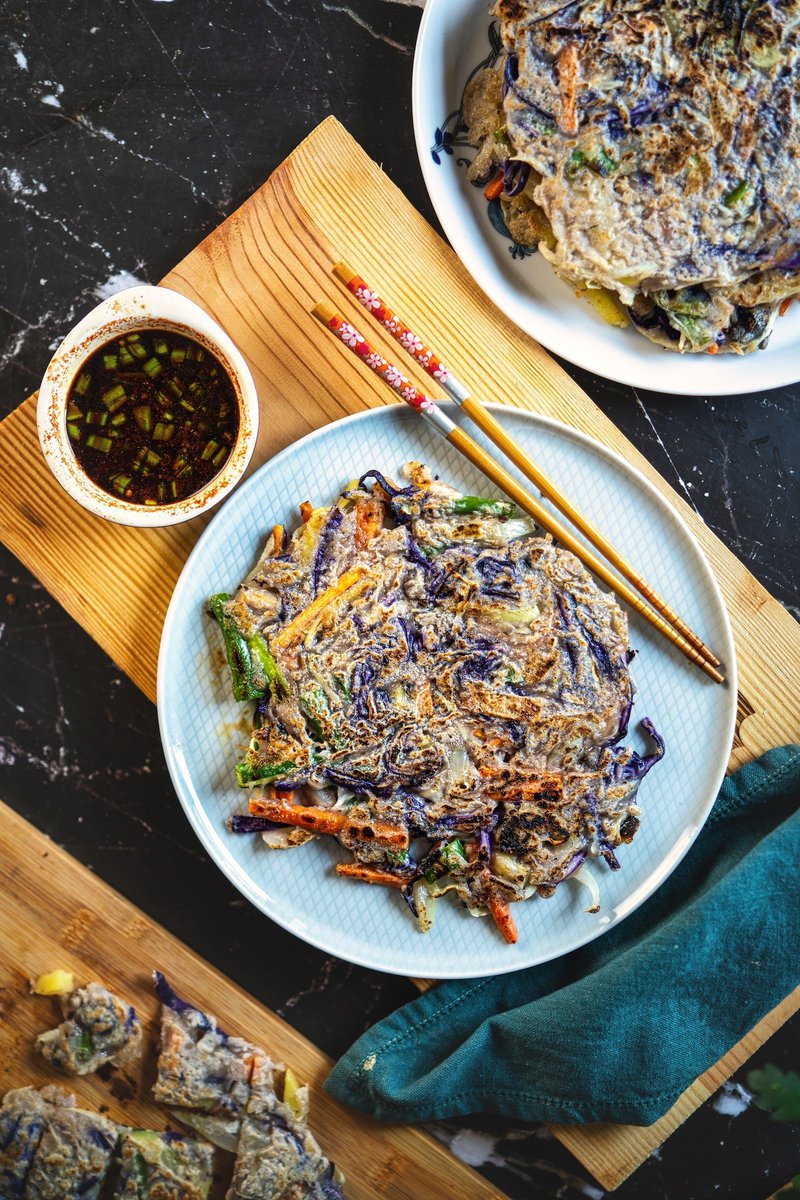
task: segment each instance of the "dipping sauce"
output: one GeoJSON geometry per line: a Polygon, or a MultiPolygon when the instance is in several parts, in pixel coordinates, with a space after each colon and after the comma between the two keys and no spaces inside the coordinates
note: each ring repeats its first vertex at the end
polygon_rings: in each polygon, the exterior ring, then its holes
{"type": "Polygon", "coordinates": [[[202,489],[222,469],[235,443],[239,426],[239,411],[233,384],[216,355],[192,339],[167,331],[141,329],[116,338],[94,351],[76,378],[68,394],[67,429],[74,455],[87,476],[103,490],[128,502],[150,506],[176,503],[202,489]]]}

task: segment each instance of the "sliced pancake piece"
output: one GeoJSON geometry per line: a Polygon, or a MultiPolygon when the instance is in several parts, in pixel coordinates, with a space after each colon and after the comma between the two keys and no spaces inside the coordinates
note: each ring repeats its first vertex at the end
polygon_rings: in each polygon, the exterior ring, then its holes
{"type": "Polygon", "coordinates": [[[31,1086],[7,1092],[0,1107],[0,1196],[5,1200],[17,1200],[24,1195],[25,1184],[33,1157],[43,1134],[48,1106],[37,1090],[31,1086]]]}
{"type": "Polygon", "coordinates": [[[190,1109],[229,1120],[243,1115],[250,1093],[250,1075],[257,1048],[244,1040],[227,1034],[217,1024],[216,1019],[178,996],[161,973],[157,970],[154,974],[156,991],[162,1003],[161,1041],[157,1065],[158,1077],[152,1093],[159,1102],[182,1109],[190,1109]]]}
{"type": "Polygon", "coordinates": [[[261,1200],[264,1196],[276,1200],[342,1200],[342,1177],[324,1154],[305,1124],[307,1101],[301,1096],[295,1100],[293,1089],[283,1088],[284,1100],[279,1099],[275,1087],[285,1069],[263,1056],[254,1066],[250,1099],[241,1129],[238,1152],[227,1200],[261,1200]]]}
{"type": "Polygon", "coordinates": [[[40,1035],[35,1045],[46,1060],[61,1070],[78,1075],[86,1075],[109,1063],[120,1065],[140,1055],[142,1042],[141,1025],[133,1007],[98,983],[94,982],[74,991],[61,1001],[65,1019],[58,1027],[40,1035]]]}
{"type": "Polygon", "coordinates": [[[45,1101],[44,1128],[32,1160],[24,1192],[25,1200],[97,1200],[109,1170],[120,1130],[112,1121],[100,1115],[75,1107],[75,1098],[56,1087],[43,1088],[39,1096],[45,1101]]]}
{"type": "Polygon", "coordinates": [[[205,1200],[209,1193],[213,1176],[213,1149],[207,1143],[172,1132],[162,1133],[144,1130],[129,1130],[123,1136],[121,1142],[122,1166],[114,1200],[205,1200]]]}

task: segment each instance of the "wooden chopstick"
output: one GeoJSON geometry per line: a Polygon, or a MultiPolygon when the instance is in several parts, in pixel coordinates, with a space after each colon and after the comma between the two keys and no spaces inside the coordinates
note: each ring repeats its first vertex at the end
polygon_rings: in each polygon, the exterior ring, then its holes
{"type": "Polygon", "coordinates": [[[577,539],[574,535],[462,429],[457,426],[431,399],[423,394],[373,347],[351,323],[344,320],[329,303],[320,302],[311,310],[313,315],[383,380],[406,403],[418,412],[444,437],[485,474],[523,510],[579,559],[688,658],[718,684],[724,682],[724,677],[681,635],[658,613],[648,606],[629,584],[615,575],[608,565],[577,539]]]}
{"type": "Polygon", "coordinates": [[[719,667],[720,661],[702,640],[632,566],[613,545],[579,510],[480,401],[471,396],[466,388],[444,365],[438,357],[352,268],[340,261],[332,267],[333,273],[359,301],[379,324],[383,325],[414,359],[488,436],[557,509],[568,519],[666,620],[714,667],[719,667]]]}

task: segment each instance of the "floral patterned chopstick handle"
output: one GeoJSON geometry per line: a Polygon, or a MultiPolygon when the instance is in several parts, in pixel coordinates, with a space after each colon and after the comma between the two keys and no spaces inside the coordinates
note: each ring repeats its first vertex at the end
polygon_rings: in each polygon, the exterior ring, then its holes
{"type": "Polygon", "coordinates": [[[376,350],[351,323],[346,321],[328,303],[320,302],[311,310],[313,315],[388,385],[394,390],[403,401],[422,415],[446,438],[456,426],[436,405],[432,400],[423,394],[391,363],[376,350]]]}
{"type": "Polygon", "coordinates": [[[384,302],[377,292],[369,288],[368,284],[345,263],[340,261],[332,269],[334,274],[367,310],[403,347],[430,376],[436,380],[447,394],[459,404],[465,399],[469,393],[434,353],[384,302]]]}

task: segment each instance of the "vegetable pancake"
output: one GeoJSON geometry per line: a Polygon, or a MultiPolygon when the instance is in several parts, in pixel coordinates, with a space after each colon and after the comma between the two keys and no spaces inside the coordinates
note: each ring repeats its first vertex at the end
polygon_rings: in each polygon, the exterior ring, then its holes
{"type": "Polygon", "coordinates": [[[236,698],[257,701],[251,747],[235,771],[241,787],[267,788],[228,824],[236,832],[261,831],[271,849],[293,847],[320,833],[332,833],[354,858],[337,868],[342,875],[398,888],[424,931],[430,926],[434,898],[450,890],[475,914],[491,914],[509,942],[517,937],[508,904],[534,894],[549,895],[590,856],[602,857],[613,870],[620,866],[613,850],[633,837],[640,821],[636,795],[640,780],[663,753],[663,742],[646,720],[656,750],[645,758],[624,745],[633,697],[626,619],[613,597],[600,592],[580,562],[517,516],[511,503],[461,495],[412,462],[402,488],[373,470],[349,486],[333,507],[304,507],[306,520],[290,539],[277,526],[258,565],[233,598],[214,596],[210,606],[222,626],[236,698]]]}
{"type": "Polygon", "coordinates": [[[508,229],[517,242],[538,247],[562,277],[586,297],[614,324],[626,324],[626,312],[639,332],[671,350],[745,353],[766,345],[779,305],[800,291],[800,180],[798,84],[800,76],[800,2],[700,3],[696,0],[593,0],[559,5],[536,0],[496,0],[506,59],[500,68],[483,71],[467,86],[463,117],[479,152],[469,171],[472,182],[485,182],[502,169],[499,190],[508,229]]]}

